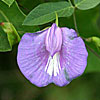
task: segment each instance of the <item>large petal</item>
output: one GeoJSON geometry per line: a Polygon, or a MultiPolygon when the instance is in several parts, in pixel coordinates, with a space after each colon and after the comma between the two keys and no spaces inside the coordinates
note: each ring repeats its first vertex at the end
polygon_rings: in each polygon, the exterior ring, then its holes
{"type": "Polygon", "coordinates": [[[62,49],[60,53],[61,57],[61,65],[65,72],[64,71],[67,80],[71,80],[81,75],[84,71],[86,67],[87,63],[87,58],[88,54],[84,43],[82,39],[81,38],[77,36],[77,34],[73,29],[63,28],[62,27],[63,39],[62,49]]]}
{"type": "Polygon", "coordinates": [[[45,43],[45,37],[48,31],[48,28],[47,30],[36,33],[28,33],[24,34],[24,35],[21,40],[18,47],[18,54],[17,59],[19,67],[21,71],[29,81],[32,81],[30,82],[40,87],[48,85],[51,81],[50,75],[45,72],[45,67],[47,63],[49,55],[48,51],[46,50],[45,43]]]}

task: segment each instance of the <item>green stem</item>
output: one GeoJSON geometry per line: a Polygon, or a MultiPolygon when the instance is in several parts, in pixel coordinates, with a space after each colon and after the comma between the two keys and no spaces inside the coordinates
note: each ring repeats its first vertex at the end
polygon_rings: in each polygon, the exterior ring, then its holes
{"type": "Polygon", "coordinates": [[[71,1],[69,0],[67,1],[71,4],[69,5],[72,5],[71,1]]]}
{"type": "Polygon", "coordinates": [[[75,11],[75,7],[74,9],[73,18],[75,29],[79,37],[79,34],[77,26],[76,18],[75,11]]]}
{"type": "Polygon", "coordinates": [[[5,14],[0,10],[1,15],[5,18],[6,21],[9,22],[9,20],[5,14]]]}
{"type": "Polygon", "coordinates": [[[92,48],[87,45],[85,46],[95,55],[100,59],[100,57],[92,48]]]}
{"type": "Polygon", "coordinates": [[[58,16],[56,12],[55,11],[56,17],[56,22],[55,22],[58,27],[58,16]]]}

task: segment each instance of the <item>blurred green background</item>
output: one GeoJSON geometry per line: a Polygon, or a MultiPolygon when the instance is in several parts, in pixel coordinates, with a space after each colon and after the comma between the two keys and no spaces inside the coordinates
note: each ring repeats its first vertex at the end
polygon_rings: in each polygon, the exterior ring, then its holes
{"type": "MultiPolygon", "coordinates": [[[[100,87],[100,59],[88,49],[89,55],[88,60],[88,64],[84,74],[81,76],[75,79],[68,85],[64,87],[60,87],[56,86],[53,84],[48,85],[47,87],[39,88],[32,84],[27,80],[25,78],[21,73],[18,67],[16,57],[17,59],[17,45],[15,45],[12,51],[4,53],[1,52],[0,55],[0,100],[100,100],[100,91],[99,93],[100,87]]],[[[87,38],[93,36],[95,36],[100,37],[100,5],[96,6],[98,7],[85,11],[76,10],[76,18],[79,32],[81,36],[87,38]]],[[[39,4],[41,3],[53,1],[51,2],[60,1],[62,0],[17,0],[19,6],[22,11],[26,14],[27,14],[35,7],[39,4]]],[[[65,26],[70,28],[74,28],[73,17],[68,17],[70,18],[59,18],[59,26],[65,26]]],[[[96,48],[94,43],[90,43],[90,44],[86,42],[91,48],[98,52],[98,55],[100,55],[96,48]]],[[[39,27],[41,28],[41,29],[51,24],[49,23],[39,27]]]]}

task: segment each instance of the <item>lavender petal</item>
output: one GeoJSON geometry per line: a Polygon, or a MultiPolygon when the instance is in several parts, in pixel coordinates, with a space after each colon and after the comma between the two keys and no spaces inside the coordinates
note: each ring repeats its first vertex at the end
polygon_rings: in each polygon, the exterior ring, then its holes
{"type": "Polygon", "coordinates": [[[18,47],[18,51],[17,60],[19,67],[21,71],[28,80],[32,83],[39,87],[45,86],[49,84],[51,81],[49,74],[46,73],[45,70],[44,71],[49,55],[49,54],[46,49],[45,46],[45,37],[48,31],[49,30],[44,30],[46,31],[42,31],[37,33],[28,33],[24,34],[24,35],[21,40],[18,47]]]}
{"type": "Polygon", "coordinates": [[[81,38],[77,36],[77,34],[73,29],[63,28],[62,27],[63,39],[62,49],[60,53],[61,57],[61,65],[64,69],[65,68],[67,75],[67,79],[70,80],[71,80],[81,75],[84,71],[86,67],[87,63],[87,58],[88,54],[84,43],[82,39],[81,38]]]}

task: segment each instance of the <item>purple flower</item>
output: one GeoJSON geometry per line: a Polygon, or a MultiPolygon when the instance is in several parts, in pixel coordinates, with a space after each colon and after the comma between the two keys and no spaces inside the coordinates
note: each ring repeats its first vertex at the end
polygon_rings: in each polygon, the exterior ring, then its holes
{"type": "Polygon", "coordinates": [[[77,34],[73,29],[69,29],[65,27],[61,28],[57,27],[54,23],[51,27],[45,30],[35,33],[25,33],[21,40],[18,47],[18,54],[17,59],[19,67],[21,71],[29,81],[39,87],[42,87],[48,85],[49,83],[53,83],[59,86],[63,86],[68,84],[75,78],[81,75],[84,71],[87,64],[87,58],[88,54],[84,43],[82,39],[81,38],[77,36],[77,34]]]}

